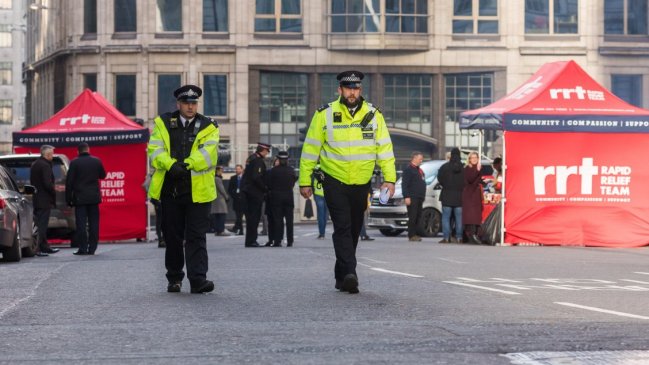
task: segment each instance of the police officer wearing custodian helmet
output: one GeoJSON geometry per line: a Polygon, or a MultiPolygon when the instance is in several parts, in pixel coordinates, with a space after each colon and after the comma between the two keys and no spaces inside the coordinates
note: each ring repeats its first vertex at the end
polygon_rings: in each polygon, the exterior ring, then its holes
{"type": "Polygon", "coordinates": [[[359,292],[356,268],[357,263],[355,254],[367,204],[367,195],[375,165],[379,164],[384,176],[384,182],[381,189],[388,189],[390,197],[394,194],[394,184],[396,180],[395,161],[391,139],[382,114],[377,108],[363,99],[361,95],[361,81],[365,75],[358,71],[346,71],[337,75],[339,99],[323,106],[316,111],[308,129],[301,156],[299,182],[301,195],[306,198],[312,195],[311,178],[314,168],[319,159],[323,178],[322,184],[326,203],[334,226],[333,241],[336,257],[335,271],[336,289],[353,294],[359,292]]]}
{"type": "Polygon", "coordinates": [[[165,265],[167,270],[168,292],[180,292],[184,276],[183,267],[186,261],[188,279],[190,283],[191,293],[202,293],[211,292],[214,288],[214,283],[206,278],[208,267],[208,256],[206,248],[206,234],[209,228],[210,202],[216,199],[215,174],[219,136],[218,125],[209,118],[197,113],[198,98],[202,95],[202,89],[193,85],[185,85],[174,91],[178,110],[155,117],[153,130],[148,147],[148,156],[155,171],[152,177],[149,192],[150,197],[161,201],[163,216],[163,234],[166,240],[165,265]]]}
{"type": "Polygon", "coordinates": [[[270,151],[271,145],[263,143],[258,143],[255,153],[249,156],[246,162],[245,169],[242,177],[241,186],[242,196],[244,200],[246,224],[245,241],[245,247],[262,247],[257,241],[258,235],[258,225],[261,218],[262,210],[262,206],[267,189],[266,182],[266,166],[264,160],[270,151]]]}

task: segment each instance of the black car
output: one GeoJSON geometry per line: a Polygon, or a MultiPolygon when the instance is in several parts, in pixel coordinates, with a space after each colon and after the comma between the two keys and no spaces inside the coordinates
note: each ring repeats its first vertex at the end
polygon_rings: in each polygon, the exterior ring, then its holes
{"type": "MultiPolygon", "coordinates": [[[[10,172],[5,168],[0,165],[0,251],[3,255],[4,261],[20,261],[23,256],[28,257],[34,256],[37,250],[37,230],[33,218],[33,209],[31,201],[19,191],[18,185],[10,172]]],[[[24,185],[23,190],[24,194],[29,195],[35,193],[35,188],[30,185],[24,185]]]]}
{"type": "MultiPolygon", "coordinates": [[[[48,225],[47,238],[69,239],[73,237],[76,226],[75,221],[74,208],[68,206],[65,200],[65,183],[67,172],[69,168],[69,160],[64,154],[54,154],[52,162],[55,181],[56,199],[55,207],[51,210],[48,225]]],[[[30,184],[30,169],[33,162],[41,156],[38,154],[13,154],[0,156],[0,164],[8,169],[14,175],[20,191],[24,185],[30,184]]],[[[31,202],[31,196],[28,197],[31,202]]]]}

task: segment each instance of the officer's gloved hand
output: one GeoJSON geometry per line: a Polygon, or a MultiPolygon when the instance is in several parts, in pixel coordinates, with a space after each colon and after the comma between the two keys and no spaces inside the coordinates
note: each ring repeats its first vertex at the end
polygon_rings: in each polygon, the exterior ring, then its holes
{"type": "Polygon", "coordinates": [[[188,172],[183,163],[179,162],[175,162],[171,167],[168,172],[172,178],[177,179],[181,178],[187,174],[188,172]]]}

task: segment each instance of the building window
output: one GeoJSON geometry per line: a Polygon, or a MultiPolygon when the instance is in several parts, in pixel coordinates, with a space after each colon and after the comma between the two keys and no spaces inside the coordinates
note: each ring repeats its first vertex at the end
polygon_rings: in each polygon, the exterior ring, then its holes
{"type": "Polygon", "coordinates": [[[227,77],[224,75],[203,75],[203,96],[204,114],[210,116],[227,116],[227,77]]]}
{"type": "Polygon", "coordinates": [[[525,0],[525,34],[578,34],[578,0],[525,0]]]}
{"type": "Polygon", "coordinates": [[[274,33],[302,33],[302,16],[300,0],[256,0],[256,12],[254,26],[255,32],[274,33]]]}
{"type": "Polygon", "coordinates": [[[432,133],[432,75],[403,74],[395,75],[388,74],[384,76],[384,102],[383,115],[388,126],[410,130],[430,136],[432,133]]]}
{"type": "Polygon", "coordinates": [[[97,74],[95,73],[84,73],[83,76],[83,81],[84,89],[89,89],[94,92],[95,91],[97,91],[97,74]]]}
{"type": "Polygon", "coordinates": [[[460,113],[485,106],[492,103],[493,73],[477,73],[475,74],[454,74],[445,76],[445,82],[446,104],[444,129],[445,143],[446,148],[455,147],[479,147],[479,136],[471,136],[468,132],[461,133],[459,127],[460,113]]]}
{"type": "Polygon", "coordinates": [[[228,11],[227,0],[203,0],[203,32],[228,32],[228,11]]]}
{"type": "Polygon", "coordinates": [[[0,48],[7,47],[12,47],[12,37],[11,26],[6,24],[0,24],[0,48]]]}
{"type": "Polygon", "coordinates": [[[136,103],[136,75],[132,74],[115,75],[115,104],[118,110],[127,116],[133,117],[136,113],[135,107],[136,103]]]}
{"type": "MultiPolygon", "coordinates": [[[[290,146],[298,146],[298,129],[307,126],[307,106],[308,78],[306,74],[294,73],[284,73],[262,72],[260,76],[260,134],[261,140],[276,144],[286,144],[290,146]]],[[[296,156],[299,152],[295,150],[289,152],[291,156],[296,156]]],[[[290,147],[294,149],[298,147],[290,147]]]]}
{"type": "Polygon", "coordinates": [[[612,91],[614,94],[628,103],[638,107],[642,107],[642,75],[612,75],[612,91]]]}
{"type": "MultiPolygon", "coordinates": [[[[339,82],[336,78],[337,74],[320,74],[319,78],[320,80],[320,87],[321,105],[327,104],[338,99],[339,95],[338,90],[339,82]]],[[[371,88],[371,76],[366,73],[362,81],[362,95],[364,99],[371,103],[373,102],[371,96],[370,92],[371,88]]]]}
{"type": "Polygon", "coordinates": [[[12,9],[12,0],[0,0],[0,9],[12,9]]]}
{"type": "Polygon", "coordinates": [[[158,115],[176,110],[176,99],[172,93],[181,86],[181,74],[159,74],[157,77],[157,109],[158,115]]]}
{"type": "Polygon", "coordinates": [[[648,0],[604,0],[605,34],[642,35],[648,34],[648,0]]]}
{"type": "Polygon", "coordinates": [[[11,85],[12,83],[12,62],[0,62],[0,85],[11,85]]]}
{"type": "Polygon", "coordinates": [[[379,32],[402,33],[427,33],[428,13],[427,8],[428,0],[368,0],[364,1],[354,0],[332,0],[331,14],[331,31],[339,33],[372,33],[379,32]]]}
{"type": "Polygon", "coordinates": [[[156,32],[182,32],[182,1],[176,0],[157,0],[156,15],[157,17],[156,32]]]}
{"type": "Polygon", "coordinates": [[[0,124],[12,124],[12,100],[0,100],[0,124]]]}
{"type": "Polygon", "coordinates": [[[498,4],[497,0],[454,0],[453,27],[453,34],[498,34],[498,4]]]}
{"type": "Polygon", "coordinates": [[[136,32],[136,0],[115,0],[114,4],[115,10],[114,8],[115,13],[114,24],[115,32],[136,32]]]}
{"type": "Polygon", "coordinates": [[[84,34],[97,34],[97,0],[84,0],[84,34]]]}

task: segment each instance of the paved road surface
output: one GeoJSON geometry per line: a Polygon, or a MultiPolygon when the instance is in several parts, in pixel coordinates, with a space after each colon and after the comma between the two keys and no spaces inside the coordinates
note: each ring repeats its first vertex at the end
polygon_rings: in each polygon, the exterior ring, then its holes
{"type": "Polygon", "coordinates": [[[163,260],[164,252],[153,243],[101,244],[96,256],[76,257],[69,248],[47,258],[30,258],[16,264],[0,263],[0,363],[147,364],[343,364],[584,364],[603,363],[646,364],[649,360],[649,249],[604,249],[559,247],[497,247],[437,244],[438,238],[410,244],[404,236],[390,239],[370,230],[377,241],[360,243],[359,256],[360,295],[343,294],[334,289],[332,243],[328,240],[317,240],[316,225],[296,226],[296,245],[292,248],[243,248],[243,236],[209,237],[210,270],[207,276],[216,282],[216,293],[204,295],[190,294],[187,280],[180,294],[167,294],[163,260]]]}

